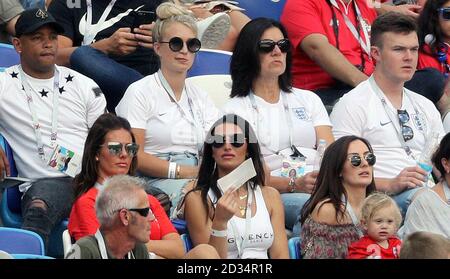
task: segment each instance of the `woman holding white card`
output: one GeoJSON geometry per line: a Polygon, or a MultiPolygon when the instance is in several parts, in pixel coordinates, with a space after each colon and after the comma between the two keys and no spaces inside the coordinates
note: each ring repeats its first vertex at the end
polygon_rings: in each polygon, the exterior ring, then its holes
{"type": "Polygon", "coordinates": [[[232,56],[230,67],[233,83],[229,102],[224,107],[225,113],[236,113],[250,122],[258,137],[265,163],[270,171],[270,177],[266,184],[275,188],[281,193],[285,209],[286,221],[286,228],[293,229],[296,236],[299,232],[299,226],[293,227],[302,207],[308,198],[315,184],[317,173],[311,171],[316,155],[316,148],[320,139],[324,139],[330,145],[334,140],[331,130],[331,124],[325,108],[319,97],[310,91],[292,88],[291,76],[292,54],[291,45],[284,27],[277,21],[265,18],[260,18],[250,21],[241,31],[232,56]],[[292,146],[294,146],[309,168],[305,168],[304,175],[299,172],[297,177],[280,176],[284,158],[286,163],[295,164],[289,155],[293,154],[292,146]]]}
{"type": "Polygon", "coordinates": [[[254,133],[248,122],[237,115],[230,114],[224,116],[213,125],[204,144],[204,156],[200,166],[198,180],[189,186],[193,189],[186,194],[184,211],[190,236],[194,245],[208,243],[216,248],[221,258],[270,258],[275,259],[288,258],[287,238],[284,228],[284,211],[279,192],[271,187],[265,187],[264,169],[258,142],[254,133]],[[253,162],[256,175],[233,190],[232,188],[228,189],[223,193],[218,184],[218,180],[228,175],[250,157],[253,162]]]}

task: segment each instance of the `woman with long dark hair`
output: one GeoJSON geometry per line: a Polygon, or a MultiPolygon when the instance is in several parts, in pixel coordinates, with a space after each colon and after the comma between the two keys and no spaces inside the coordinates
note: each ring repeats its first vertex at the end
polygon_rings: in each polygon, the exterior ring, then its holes
{"type": "Polygon", "coordinates": [[[192,190],[186,194],[184,211],[190,236],[194,245],[208,243],[216,248],[221,258],[288,258],[287,239],[284,229],[284,221],[283,206],[278,192],[271,187],[265,187],[265,174],[258,142],[255,134],[247,121],[236,115],[230,114],[224,116],[213,125],[204,146],[204,156],[200,166],[198,180],[191,185],[192,190]],[[256,172],[255,176],[242,185],[238,185],[234,191],[229,189],[224,192],[219,188],[217,181],[233,171],[249,158],[252,160],[256,172]]]}
{"type": "Polygon", "coordinates": [[[293,88],[291,82],[292,50],[285,28],[277,21],[266,18],[259,18],[251,21],[241,31],[232,56],[230,68],[233,82],[230,101],[224,107],[224,112],[237,114],[250,122],[258,137],[266,166],[267,165],[269,178],[266,184],[275,188],[281,193],[285,209],[286,225],[288,229],[294,229],[294,235],[299,234],[299,223],[294,224],[302,208],[314,186],[317,172],[312,171],[316,155],[316,148],[321,138],[329,144],[334,141],[331,131],[331,124],[324,106],[319,97],[310,91],[293,88]],[[295,155],[298,160],[306,163],[305,168],[295,177],[281,176],[282,162],[291,161],[291,155],[295,155]]]}
{"type": "MultiPolygon", "coordinates": [[[[126,119],[110,114],[104,114],[97,119],[90,130],[86,140],[82,163],[82,170],[75,178],[75,190],[77,198],[72,208],[68,227],[70,235],[76,240],[86,236],[95,234],[100,225],[96,216],[95,204],[99,191],[104,188],[103,183],[109,177],[122,174],[134,175],[137,163],[136,155],[139,149],[129,123],[126,119]]],[[[154,196],[148,195],[151,225],[150,240],[146,245],[149,252],[154,255],[165,258],[180,258],[184,256],[184,247],[180,237],[158,200],[154,196]]],[[[214,253],[209,253],[210,249],[200,248],[185,257],[197,257],[200,253],[200,257],[214,257],[214,253]]],[[[139,213],[130,211],[131,215],[139,213]]]]}
{"type": "Polygon", "coordinates": [[[377,162],[371,146],[367,140],[356,136],[344,136],[330,145],[325,152],[320,170],[317,179],[316,187],[301,212],[302,234],[301,250],[304,258],[345,258],[350,244],[358,240],[363,233],[359,223],[361,212],[361,207],[366,196],[376,189],[373,174],[373,165],[377,162]]]}

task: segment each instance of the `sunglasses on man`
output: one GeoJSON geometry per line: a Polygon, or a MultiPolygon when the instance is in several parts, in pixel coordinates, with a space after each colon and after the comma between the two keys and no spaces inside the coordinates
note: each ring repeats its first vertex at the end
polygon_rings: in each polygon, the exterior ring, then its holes
{"type": "Polygon", "coordinates": [[[214,135],[211,137],[209,142],[212,144],[213,148],[220,148],[224,146],[226,142],[230,143],[233,147],[238,148],[239,148],[244,145],[245,141],[245,137],[244,134],[238,133],[240,134],[233,134],[225,136],[223,135],[214,135]]]}
{"type": "Polygon", "coordinates": [[[276,42],[272,40],[268,39],[264,39],[259,41],[258,46],[259,50],[264,53],[269,53],[273,51],[275,47],[275,45],[277,45],[281,52],[285,53],[289,50],[291,46],[289,40],[285,38],[286,39],[282,39],[276,42]]]}
{"type": "Polygon", "coordinates": [[[437,10],[439,14],[443,20],[450,20],[450,7],[444,7],[446,8],[441,8],[437,9],[437,10]]]}
{"type": "MultiPolygon", "coordinates": [[[[360,155],[356,153],[351,153],[349,159],[351,164],[355,167],[359,167],[362,163],[362,159],[360,155]]],[[[373,153],[369,152],[363,155],[364,159],[365,159],[369,166],[373,166],[376,162],[376,157],[373,153]]]]}
{"type": "Polygon", "coordinates": [[[115,156],[119,156],[124,148],[126,152],[129,157],[133,157],[136,156],[139,148],[139,145],[135,143],[129,143],[125,144],[118,142],[108,142],[102,145],[101,146],[101,147],[106,146],[110,154],[115,156]]]}
{"type": "MultiPolygon", "coordinates": [[[[169,41],[163,42],[165,41],[158,42],[161,43],[165,43],[169,44],[169,48],[174,52],[179,52],[183,47],[185,43],[180,37],[173,37],[169,41]]],[[[201,42],[199,39],[195,38],[191,38],[186,41],[187,48],[189,52],[194,53],[198,52],[200,50],[201,46],[201,42]]]]}
{"type": "Polygon", "coordinates": [[[143,217],[147,217],[148,216],[150,212],[150,208],[148,207],[144,208],[134,208],[126,209],[130,211],[136,212],[143,217]]]}
{"type": "Polygon", "coordinates": [[[414,133],[413,129],[409,126],[405,124],[408,123],[410,119],[410,117],[407,111],[405,110],[397,110],[399,122],[400,123],[402,136],[405,142],[410,140],[414,137],[414,133]]]}

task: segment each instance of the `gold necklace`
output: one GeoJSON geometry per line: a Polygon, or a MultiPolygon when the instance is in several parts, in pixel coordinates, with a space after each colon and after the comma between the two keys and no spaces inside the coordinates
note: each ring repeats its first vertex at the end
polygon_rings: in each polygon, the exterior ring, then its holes
{"type": "Polygon", "coordinates": [[[248,194],[246,194],[242,196],[239,195],[239,199],[242,200],[247,198],[248,194]]]}
{"type": "Polygon", "coordinates": [[[243,218],[246,214],[247,209],[247,205],[243,206],[239,206],[240,213],[243,218]]]}

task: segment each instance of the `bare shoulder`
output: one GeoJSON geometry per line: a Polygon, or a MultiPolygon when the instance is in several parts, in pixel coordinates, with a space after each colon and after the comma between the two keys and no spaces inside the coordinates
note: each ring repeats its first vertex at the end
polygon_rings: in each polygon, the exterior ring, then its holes
{"type": "Polygon", "coordinates": [[[338,223],[336,219],[336,210],[333,204],[327,199],[327,200],[322,201],[316,205],[311,215],[313,220],[319,223],[322,223],[330,225],[337,225],[338,223]]]}
{"type": "Polygon", "coordinates": [[[271,201],[275,200],[280,199],[280,194],[278,190],[272,187],[268,186],[263,186],[261,187],[260,187],[264,198],[269,201],[271,201]]]}

